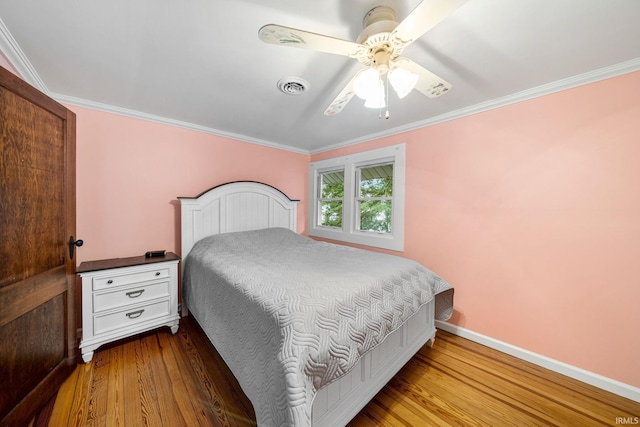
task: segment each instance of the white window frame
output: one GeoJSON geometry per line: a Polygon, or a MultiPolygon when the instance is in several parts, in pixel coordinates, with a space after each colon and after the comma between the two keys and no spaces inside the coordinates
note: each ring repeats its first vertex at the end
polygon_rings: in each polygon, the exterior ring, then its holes
{"type": "Polygon", "coordinates": [[[398,251],[404,251],[404,209],[405,175],[405,143],[391,146],[319,161],[311,163],[309,167],[309,201],[308,234],[312,236],[398,251]],[[357,224],[356,199],[358,195],[356,172],[357,168],[393,162],[393,177],[391,233],[382,233],[367,231],[361,231],[356,228],[357,224]],[[344,169],[344,192],[342,228],[319,226],[319,175],[324,172],[336,171],[344,169]]]}

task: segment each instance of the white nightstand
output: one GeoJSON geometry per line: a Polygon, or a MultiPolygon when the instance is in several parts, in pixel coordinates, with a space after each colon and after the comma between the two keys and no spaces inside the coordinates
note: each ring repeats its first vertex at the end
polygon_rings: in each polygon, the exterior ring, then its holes
{"type": "Polygon", "coordinates": [[[87,362],[91,361],[94,351],[103,344],[162,326],[168,326],[175,335],[179,325],[178,302],[178,268],[179,256],[168,252],[164,257],[133,257],[84,262],[77,268],[77,274],[81,277],[82,287],[82,339],[80,345],[83,360],[87,362]]]}

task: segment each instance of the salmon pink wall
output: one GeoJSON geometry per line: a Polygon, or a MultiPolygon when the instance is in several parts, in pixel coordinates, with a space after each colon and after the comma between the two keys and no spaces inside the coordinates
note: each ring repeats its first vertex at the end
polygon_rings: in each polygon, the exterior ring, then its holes
{"type": "Polygon", "coordinates": [[[455,288],[455,313],[450,322],[476,332],[635,387],[640,385],[640,197],[640,71],[520,103],[371,142],[313,155],[311,161],[406,142],[405,256],[416,259],[448,280],[455,288]]]}
{"type": "Polygon", "coordinates": [[[244,180],[260,181],[277,187],[293,199],[300,199],[298,214],[298,229],[303,232],[306,221],[306,203],[308,155],[252,144],[176,127],[73,106],[68,106],[77,116],[77,237],[84,240],[84,245],[78,251],[77,263],[87,260],[143,255],[147,250],[165,249],[180,254],[180,215],[179,196],[195,196],[212,187],[229,181],[244,180]]]}

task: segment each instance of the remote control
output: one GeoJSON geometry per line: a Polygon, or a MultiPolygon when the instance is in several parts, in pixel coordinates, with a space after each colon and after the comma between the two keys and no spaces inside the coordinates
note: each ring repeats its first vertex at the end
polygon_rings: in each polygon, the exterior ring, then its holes
{"type": "Polygon", "coordinates": [[[145,253],[145,257],[149,258],[152,257],[161,257],[165,256],[166,252],[165,250],[158,250],[154,251],[149,251],[145,253]]]}

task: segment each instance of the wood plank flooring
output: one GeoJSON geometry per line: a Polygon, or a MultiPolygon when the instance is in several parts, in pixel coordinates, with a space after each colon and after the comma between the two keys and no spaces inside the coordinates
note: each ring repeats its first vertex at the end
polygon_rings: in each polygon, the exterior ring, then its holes
{"type": "MultiPolygon", "coordinates": [[[[544,369],[448,333],[440,330],[433,348],[424,347],[351,422],[349,426],[615,426],[640,417],[640,404],[544,369]]],[[[35,426],[152,426],[255,426],[255,416],[251,405],[231,373],[197,324],[188,316],[182,319],[179,332],[173,336],[167,328],[97,349],[92,363],[79,365],[54,398],[31,423],[35,426]]]]}

